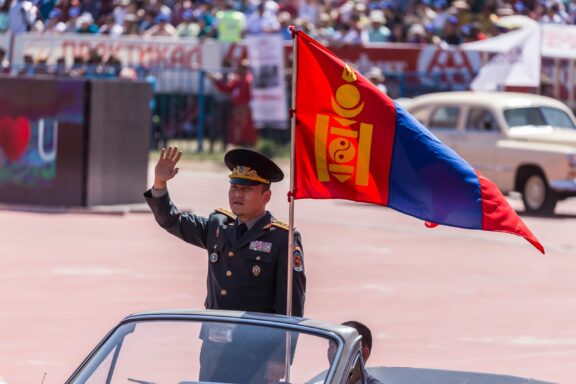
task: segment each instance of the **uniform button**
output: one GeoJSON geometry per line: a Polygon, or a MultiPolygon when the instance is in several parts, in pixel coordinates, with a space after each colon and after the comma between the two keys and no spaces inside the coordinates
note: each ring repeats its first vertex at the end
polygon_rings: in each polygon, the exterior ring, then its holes
{"type": "Polygon", "coordinates": [[[233,251],[230,251],[228,254],[228,256],[232,257],[236,255],[235,254],[233,251]]]}
{"type": "Polygon", "coordinates": [[[232,276],[232,272],[231,271],[227,271],[226,274],[227,278],[228,277],[232,276]]]}
{"type": "Polygon", "coordinates": [[[222,296],[225,296],[227,293],[228,292],[224,289],[222,289],[221,292],[220,292],[222,296]]]}
{"type": "Polygon", "coordinates": [[[262,258],[259,256],[257,256],[256,259],[258,261],[262,258]]]}

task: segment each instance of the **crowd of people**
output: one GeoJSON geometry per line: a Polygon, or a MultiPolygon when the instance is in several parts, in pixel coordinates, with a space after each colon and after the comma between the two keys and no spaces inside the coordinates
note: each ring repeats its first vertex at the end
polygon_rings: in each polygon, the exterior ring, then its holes
{"type": "Polygon", "coordinates": [[[325,44],[361,44],[375,42],[420,43],[441,43],[453,45],[478,40],[501,33],[509,27],[498,22],[505,16],[522,15],[542,23],[576,24],[576,0],[326,0],[101,0],[0,0],[0,33],[9,30],[16,34],[25,32],[102,34],[114,36],[125,35],[207,38],[216,38],[223,41],[237,41],[247,33],[280,32],[287,39],[292,38],[288,27],[294,24],[325,44]]]}

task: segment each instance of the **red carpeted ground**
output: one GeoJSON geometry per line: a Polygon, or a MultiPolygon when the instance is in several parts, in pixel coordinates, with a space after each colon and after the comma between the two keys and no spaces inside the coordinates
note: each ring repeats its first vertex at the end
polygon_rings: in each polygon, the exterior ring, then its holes
{"type": "MultiPolygon", "coordinates": [[[[576,200],[559,203],[557,218],[524,218],[549,251],[544,257],[523,240],[510,235],[446,228],[427,229],[420,221],[383,208],[340,201],[303,201],[296,202],[296,225],[303,235],[308,285],[306,316],[337,322],[356,318],[370,326],[375,336],[374,349],[368,365],[405,366],[480,371],[524,376],[564,383],[576,381],[576,200]]],[[[149,212],[117,214],[115,209],[108,214],[0,210],[0,383],[40,383],[46,372],[45,384],[62,383],[106,332],[124,316],[135,311],[177,307],[203,307],[207,261],[206,253],[182,242],[159,229],[149,212]]],[[[227,207],[227,174],[222,168],[190,166],[185,166],[170,187],[174,199],[181,208],[194,208],[199,214],[208,214],[214,207],[227,207]]],[[[287,183],[274,187],[274,200],[269,209],[279,218],[287,219],[287,183]]]]}

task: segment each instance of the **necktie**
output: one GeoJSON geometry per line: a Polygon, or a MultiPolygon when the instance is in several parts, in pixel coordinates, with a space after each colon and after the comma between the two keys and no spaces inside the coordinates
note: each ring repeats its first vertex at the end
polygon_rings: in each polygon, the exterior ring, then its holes
{"type": "Polygon", "coordinates": [[[236,232],[236,236],[237,240],[239,239],[246,233],[247,229],[248,229],[246,224],[244,223],[240,223],[237,228],[236,232]]]}

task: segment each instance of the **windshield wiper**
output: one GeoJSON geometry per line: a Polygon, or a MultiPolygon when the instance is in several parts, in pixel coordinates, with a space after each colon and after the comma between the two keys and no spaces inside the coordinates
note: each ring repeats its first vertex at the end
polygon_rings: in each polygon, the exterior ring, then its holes
{"type": "Polygon", "coordinates": [[[156,383],[149,381],[142,380],[130,378],[127,378],[127,380],[135,383],[144,384],[156,384],[156,383]]]}

